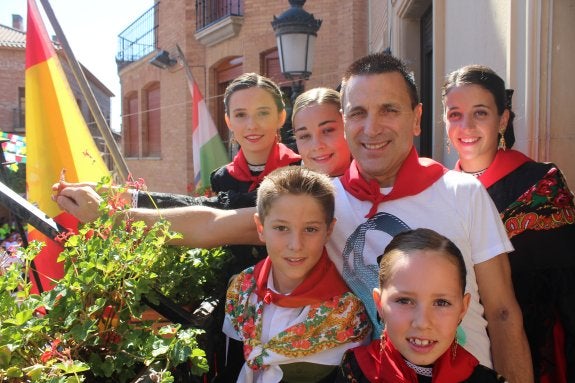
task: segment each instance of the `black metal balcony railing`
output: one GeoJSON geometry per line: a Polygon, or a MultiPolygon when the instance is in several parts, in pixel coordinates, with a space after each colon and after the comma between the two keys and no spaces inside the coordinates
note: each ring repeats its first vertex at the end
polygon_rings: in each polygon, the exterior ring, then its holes
{"type": "Polygon", "coordinates": [[[196,32],[228,16],[243,16],[243,0],[196,0],[196,32]]]}
{"type": "Polygon", "coordinates": [[[158,2],[134,21],[134,22],[118,35],[118,51],[116,57],[117,65],[123,65],[138,60],[157,49],[158,42],[159,6],[158,2]]]}

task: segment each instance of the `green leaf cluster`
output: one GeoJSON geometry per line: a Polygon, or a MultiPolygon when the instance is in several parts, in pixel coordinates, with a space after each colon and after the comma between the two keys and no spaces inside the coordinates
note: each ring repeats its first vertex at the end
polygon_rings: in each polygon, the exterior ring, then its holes
{"type": "Polygon", "coordinates": [[[180,236],[170,231],[168,223],[162,221],[149,228],[142,222],[132,222],[116,202],[123,190],[109,187],[110,192],[105,196],[101,206],[102,215],[99,219],[82,227],[77,234],[68,237],[58,258],[64,265],[64,276],[54,283],[53,290],[33,295],[29,278],[32,261],[41,249],[41,244],[33,243],[23,251],[24,266],[13,264],[0,278],[0,382],[129,382],[147,371],[154,371],[154,381],[165,383],[174,382],[173,369],[183,364],[189,365],[193,373],[199,375],[208,370],[205,354],[196,340],[203,330],[194,328],[183,329],[180,325],[158,320],[143,320],[142,315],[148,308],[142,301],[143,296],[152,301],[159,290],[179,303],[193,306],[212,295],[220,294],[219,270],[226,258],[223,250],[193,250],[168,246],[167,242],[180,236]]]}

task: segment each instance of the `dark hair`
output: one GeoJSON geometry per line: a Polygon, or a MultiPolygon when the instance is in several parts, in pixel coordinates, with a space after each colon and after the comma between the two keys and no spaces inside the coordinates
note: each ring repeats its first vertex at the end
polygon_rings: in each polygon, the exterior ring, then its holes
{"type": "Polygon", "coordinates": [[[332,105],[337,108],[338,112],[341,108],[340,95],[337,91],[330,88],[320,87],[313,88],[299,95],[295,101],[292,110],[292,124],[297,113],[310,106],[317,105],[332,105]]]}
{"type": "MultiPolygon", "coordinates": [[[[515,141],[513,122],[515,114],[512,110],[511,99],[513,92],[511,89],[506,89],[504,80],[494,72],[491,68],[481,65],[467,65],[449,74],[442,88],[442,99],[444,100],[451,89],[458,86],[467,85],[478,85],[482,87],[493,95],[497,109],[498,115],[501,116],[506,109],[509,110],[509,118],[507,126],[503,134],[507,148],[511,149],[515,141]]],[[[500,139],[500,133],[497,138],[500,139]]]]}
{"type": "Polygon", "coordinates": [[[432,250],[440,252],[457,267],[463,295],[465,291],[467,271],[463,257],[460,250],[452,241],[445,237],[430,229],[423,228],[419,228],[414,230],[409,230],[396,235],[386,247],[380,261],[379,276],[379,285],[382,290],[391,277],[391,271],[396,260],[402,257],[409,257],[411,252],[415,250],[432,250]]]}
{"type": "Polygon", "coordinates": [[[401,60],[385,52],[380,52],[365,56],[357,60],[348,67],[343,76],[341,86],[341,95],[342,105],[345,95],[347,83],[352,76],[356,76],[397,72],[401,74],[405,81],[411,101],[412,108],[415,108],[419,103],[419,99],[418,92],[413,73],[407,67],[401,60]]]}
{"type": "Polygon", "coordinates": [[[273,80],[255,73],[244,73],[233,80],[226,88],[224,95],[224,100],[225,112],[229,117],[229,104],[231,96],[237,91],[256,87],[261,88],[268,92],[272,96],[279,112],[283,111],[285,107],[281,90],[273,80]]]}
{"type": "Polygon", "coordinates": [[[259,186],[257,193],[257,209],[261,222],[264,222],[274,201],[284,195],[308,195],[316,200],[322,207],[325,214],[326,222],[329,225],[333,221],[335,206],[334,188],[330,178],[326,175],[298,166],[288,166],[275,170],[266,176],[259,186]]]}

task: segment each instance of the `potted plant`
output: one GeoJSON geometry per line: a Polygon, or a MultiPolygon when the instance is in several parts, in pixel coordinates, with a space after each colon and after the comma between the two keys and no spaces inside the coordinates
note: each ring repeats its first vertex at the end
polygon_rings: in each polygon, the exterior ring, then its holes
{"type": "Polygon", "coordinates": [[[152,320],[142,319],[142,314],[150,308],[143,302],[156,302],[160,292],[172,298],[176,303],[189,305],[193,310],[202,300],[208,299],[218,275],[217,269],[226,262],[222,249],[209,250],[193,250],[167,246],[167,242],[179,235],[170,231],[168,222],[160,222],[151,227],[127,219],[118,197],[122,189],[108,187],[101,209],[102,215],[95,221],[80,228],[77,234],[63,234],[58,238],[65,246],[58,260],[64,262],[65,275],[51,290],[38,295],[31,294],[31,282],[27,279],[31,261],[40,250],[41,244],[33,243],[23,250],[24,270],[14,263],[0,279],[0,380],[7,382],[125,382],[137,381],[172,382],[177,378],[175,371],[183,368],[198,376],[207,370],[206,355],[197,342],[202,330],[197,328],[186,328],[176,323],[155,324],[152,320]]]}

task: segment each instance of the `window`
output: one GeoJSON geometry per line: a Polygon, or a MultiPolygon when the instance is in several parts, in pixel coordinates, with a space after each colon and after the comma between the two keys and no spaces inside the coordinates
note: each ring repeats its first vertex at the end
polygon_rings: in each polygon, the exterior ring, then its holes
{"type": "Polygon", "coordinates": [[[243,73],[243,57],[232,57],[221,62],[215,69],[215,73],[216,89],[218,97],[216,103],[216,114],[214,120],[217,126],[218,132],[224,143],[224,144],[229,145],[229,131],[224,118],[225,113],[223,100],[223,96],[226,88],[232,80],[243,73]]]}
{"type": "Polygon", "coordinates": [[[142,157],[161,157],[161,126],[160,93],[160,87],[159,83],[155,83],[147,88],[144,93],[145,96],[144,101],[145,102],[144,109],[145,111],[144,116],[142,138],[142,157]]]}
{"type": "Polygon", "coordinates": [[[137,92],[129,95],[125,98],[124,113],[124,127],[123,131],[124,145],[124,152],[126,157],[139,157],[139,133],[138,119],[139,113],[137,92]]]}
{"type": "Polygon", "coordinates": [[[14,110],[13,123],[13,130],[19,132],[23,132],[25,129],[25,87],[18,87],[18,108],[14,110]]]}

